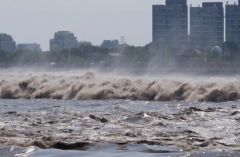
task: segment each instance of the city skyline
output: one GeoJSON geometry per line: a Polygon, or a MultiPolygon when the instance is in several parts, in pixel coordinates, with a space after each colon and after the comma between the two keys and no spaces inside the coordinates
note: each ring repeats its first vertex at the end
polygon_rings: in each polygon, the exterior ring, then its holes
{"type": "MultiPolygon", "coordinates": [[[[165,4],[165,0],[153,0],[150,2],[141,0],[119,1],[102,0],[101,2],[97,1],[86,1],[72,0],[71,2],[64,0],[34,0],[36,1],[26,0],[17,1],[11,0],[2,0],[3,5],[0,6],[0,12],[3,16],[1,24],[1,33],[6,33],[12,36],[17,43],[39,43],[44,51],[49,50],[49,39],[53,38],[53,34],[58,31],[69,31],[73,32],[79,41],[89,41],[96,45],[100,45],[103,40],[108,39],[116,39],[120,40],[120,36],[126,36],[126,42],[131,45],[142,46],[152,41],[152,5],[157,4],[165,4]]],[[[202,2],[223,2],[225,8],[227,0],[202,0],[197,2],[195,1],[188,0],[188,8],[191,4],[195,6],[201,5],[202,2]]],[[[238,0],[228,0],[229,4],[238,3],[238,0]]]]}

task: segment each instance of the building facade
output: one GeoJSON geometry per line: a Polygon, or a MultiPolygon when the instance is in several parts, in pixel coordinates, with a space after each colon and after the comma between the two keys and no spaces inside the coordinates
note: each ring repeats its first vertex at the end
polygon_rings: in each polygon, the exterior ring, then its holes
{"type": "Polygon", "coordinates": [[[54,34],[54,39],[51,39],[50,42],[50,51],[54,51],[58,52],[62,50],[62,49],[66,49],[77,48],[78,46],[77,38],[76,38],[72,32],[66,31],[59,31],[54,34]]]}
{"type": "Polygon", "coordinates": [[[152,41],[155,42],[162,42],[166,45],[172,45],[180,47],[187,47],[188,45],[188,11],[187,0],[166,0],[166,5],[153,5],[152,14],[153,14],[152,25],[152,41]]]}
{"type": "Polygon", "coordinates": [[[83,45],[90,45],[91,47],[92,43],[91,42],[85,41],[82,41],[78,42],[78,47],[82,46],[83,45]]]}
{"type": "Polygon", "coordinates": [[[13,36],[8,35],[4,33],[0,33],[0,49],[1,49],[7,52],[14,52],[16,48],[16,44],[12,37],[13,36]]]}
{"type": "Polygon", "coordinates": [[[119,46],[119,41],[117,40],[104,40],[100,46],[100,47],[107,48],[119,48],[120,44],[119,46]]]}
{"type": "Polygon", "coordinates": [[[232,5],[230,5],[227,3],[225,8],[226,10],[226,16],[225,14],[226,20],[226,41],[234,41],[239,43],[240,45],[240,0],[238,2],[238,6],[236,3],[232,5]]]}
{"type": "Polygon", "coordinates": [[[191,47],[198,47],[198,46],[206,48],[212,48],[213,46],[222,45],[222,44],[224,40],[224,14],[223,3],[221,2],[208,2],[202,4],[202,7],[190,7],[190,43],[191,47]]]}
{"type": "Polygon", "coordinates": [[[40,44],[32,43],[34,44],[28,43],[30,44],[18,44],[17,47],[18,51],[20,49],[27,50],[25,49],[29,50],[34,51],[36,50],[37,51],[42,51],[41,46],[40,48],[40,44]]]}

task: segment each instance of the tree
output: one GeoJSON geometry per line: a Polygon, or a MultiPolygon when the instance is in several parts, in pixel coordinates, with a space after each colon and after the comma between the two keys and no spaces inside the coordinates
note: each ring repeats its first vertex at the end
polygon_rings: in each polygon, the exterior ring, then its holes
{"type": "Polygon", "coordinates": [[[4,50],[0,49],[0,62],[2,63],[6,62],[6,52],[4,50]]]}
{"type": "MultiPolygon", "coordinates": [[[[233,55],[240,53],[239,52],[239,44],[237,42],[233,41],[226,41],[224,44],[224,52],[229,52],[231,56],[231,61],[233,61],[233,55]]],[[[226,57],[225,58],[226,60],[226,57]]]]}
{"type": "Polygon", "coordinates": [[[223,44],[225,44],[225,51],[229,51],[229,52],[234,54],[235,53],[239,53],[239,44],[237,42],[233,41],[227,41],[223,44]]]}

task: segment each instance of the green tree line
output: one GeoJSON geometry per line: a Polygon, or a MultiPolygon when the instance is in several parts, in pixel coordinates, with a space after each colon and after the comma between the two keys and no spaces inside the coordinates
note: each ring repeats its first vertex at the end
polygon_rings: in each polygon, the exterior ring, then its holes
{"type": "MultiPolygon", "coordinates": [[[[142,47],[131,46],[121,49],[114,49],[102,48],[97,46],[87,45],[83,45],[77,48],[74,48],[70,50],[64,49],[59,52],[44,52],[25,50],[20,49],[15,52],[5,52],[4,50],[0,50],[0,63],[1,67],[5,66],[32,65],[49,65],[50,63],[54,63],[58,66],[69,66],[69,59],[70,61],[70,66],[82,67],[87,66],[95,65],[96,66],[118,66],[116,67],[123,66],[130,67],[132,66],[145,67],[151,64],[155,65],[162,64],[166,66],[172,62],[176,62],[177,58],[176,54],[184,50],[184,48],[178,48],[173,46],[165,45],[159,42],[155,42],[146,45],[142,47]],[[70,59],[69,56],[69,50],[70,52],[70,59]]],[[[226,61],[228,61],[240,63],[239,51],[239,47],[238,43],[234,42],[226,42],[220,47],[224,48],[226,54],[226,61]]],[[[206,49],[207,60],[208,64],[210,62],[221,63],[223,58],[221,54],[214,52],[210,49],[206,49]]],[[[203,52],[202,54],[196,57],[190,59],[186,64],[193,62],[197,64],[204,64],[205,53],[203,52]]]]}

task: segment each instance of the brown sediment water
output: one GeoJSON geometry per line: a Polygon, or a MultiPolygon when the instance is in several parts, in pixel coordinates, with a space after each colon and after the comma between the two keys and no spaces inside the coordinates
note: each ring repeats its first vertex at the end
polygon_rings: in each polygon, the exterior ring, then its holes
{"type": "Polygon", "coordinates": [[[112,74],[100,74],[92,72],[78,73],[77,71],[67,75],[58,72],[52,73],[40,73],[32,72],[20,74],[12,73],[4,73],[0,74],[0,98],[5,99],[53,99],[76,100],[95,100],[118,99],[139,100],[162,101],[167,101],[180,100],[184,101],[213,102],[236,101],[240,99],[240,77],[210,77],[204,76],[200,77],[194,76],[173,75],[169,76],[164,75],[155,77],[145,76],[116,76],[112,74]]]}
{"type": "Polygon", "coordinates": [[[88,100],[84,101],[60,100],[0,100],[1,105],[0,112],[0,145],[9,146],[19,146],[23,147],[36,146],[44,149],[54,148],[66,150],[78,150],[89,144],[100,143],[137,144],[142,144],[173,147],[180,151],[237,151],[240,149],[239,140],[239,131],[240,107],[239,103],[234,102],[218,103],[204,103],[171,102],[157,102],[135,101],[107,100],[96,101],[88,100]]]}
{"type": "MultiPolygon", "coordinates": [[[[236,76],[222,77],[175,75],[136,76],[130,75],[117,75],[112,73],[86,72],[81,71],[61,72],[20,72],[6,71],[0,74],[0,120],[0,145],[10,147],[4,147],[3,150],[12,150],[11,146],[17,146],[35,149],[50,149],[77,150],[90,149],[87,147],[94,147],[100,143],[108,143],[107,147],[117,146],[116,149],[123,145],[128,148],[137,148],[145,145],[166,146],[166,149],[159,151],[152,149],[146,149],[153,153],[166,153],[166,156],[174,156],[174,153],[179,156],[187,156],[211,156],[238,155],[237,151],[240,149],[239,138],[240,105],[238,101],[240,97],[240,78],[236,76]],[[170,147],[175,149],[173,152],[169,151],[170,147]],[[227,151],[221,153],[218,151],[227,151]]],[[[0,157],[2,152],[0,147],[0,157]]]]}

